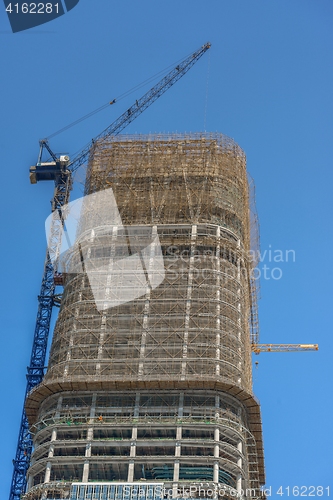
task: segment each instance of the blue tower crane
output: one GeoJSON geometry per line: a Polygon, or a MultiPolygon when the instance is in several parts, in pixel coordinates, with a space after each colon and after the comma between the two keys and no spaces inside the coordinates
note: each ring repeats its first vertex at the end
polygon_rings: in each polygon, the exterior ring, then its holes
{"type": "MultiPolygon", "coordinates": [[[[38,298],[38,309],[30,362],[27,371],[27,384],[24,402],[30,390],[43,381],[51,318],[53,306],[58,304],[55,288],[61,282],[55,278],[55,271],[52,257],[58,254],[61,245],[62,223],[62,207],[68,203],[72,184],[72,174],[87,161],[93,144],[110,136],[118,134],[181,78],[201,57],[212,45],[207,43],[184,59],[152,88],[123,113],[118,119],[92,140],[90,144],[71,160],[65,155],[57,157],[53,152],[45,139],[40,141],[40,149],[37,164],[30,168],[30,181],[34,184],[40,181],[47,180],[54,180],[55,188],[52,203],[52,212],[59,211],[60,217],[53,220],[51,227],[45,262],[40,294],[38,298]],[[42,161],[45,149],[51,157],[46,163],[42,161]]],[[[23,408],[15,459],[13,461],[14,468],[10,492],[9,500],[20,500],[22,495],[26,492],[27,482],[26,476],[30,461],[33,448],[33,444],[25,409],[23,408]]]]}

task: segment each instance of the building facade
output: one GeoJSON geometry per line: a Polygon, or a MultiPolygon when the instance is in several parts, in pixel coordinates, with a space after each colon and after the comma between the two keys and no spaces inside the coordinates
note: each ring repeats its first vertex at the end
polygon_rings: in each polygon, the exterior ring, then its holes
{"type": "Polygon", "coordinates": [[[251,279],[249,190],[244,152],[230,139],[220,134],[118,136],[96,143],[90,157],[85,190],[86,196],[109,191],[117,202],[113,222],[108,228],[103,215],[107,210],[104,195],[83,210],[79,224],[76,251],[68,252],[63,297],[53,337],[48,369],[43,382],[28,395],[26,409],[34,439],[34,451],[28,474],[28,491],[23,499],[123,499],[136,497],[161,499],[172,495],[180,497],[260,498],[259,488],[264,482],[264,471],[260,408],[252,392],[250,328],[254,297],[251,279]],[[140,296],[129,294],[135,284],[126,265],[136,258],[144,270],[140,296]],[[126,289],[131,300],[120,300],[114,288],[126,289]],[[113,273],[117,274],[117,286],[107,279],[113,273]],[[154,265],[162,255],[163,271],[154,265]]]}

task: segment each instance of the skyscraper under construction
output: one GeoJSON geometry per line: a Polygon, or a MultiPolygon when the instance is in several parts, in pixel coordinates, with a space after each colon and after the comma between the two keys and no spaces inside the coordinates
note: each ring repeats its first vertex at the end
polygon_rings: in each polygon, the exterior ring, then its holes
{"type": "Polygon", "coordinates": [[[264,482],[264,470],[260,407],[252,392],[250,328],[255,320],[255,292],[251,278],[249,190],[244,152],[234,141],[220,134],[199,134],[187,135],[115,136],[96,142],[90,155],[85,192],[87,196],[107,190],[113,194],[119,216],[117,223],[108,228],[101,214],[105,211],[104,197],[95,197],[91,213],[83,210],[78,226],[79,252],[67,254],[67,261],[79,259],[83,272],[74,272],[77,268],[69,266],[65,275],[62,302],[53,337],[48,369],[43,381],[28,396],[26,410],[34,440],[34,451],[28,473],[28,489],[24,500],[65,498],[76,499],[159,499],[172,496],[184,497],[260,498],[259,488],[264,482]],[[131,295],[131,275],[122,264],[136,255],[143,265],[145,281],[140,296],[131,295]],[[107,278],[117,272],[117,287],[128,290],[130,300],[109,302],[115,293],[107,278]],[[97,295],[87,270],[87,262],[94,262],[100,285],[97,295]],[[162,271],[154,265],[158,255],[162,255],[162,271]],[[152,276],[160,275],[158,287],[152,276]]]}

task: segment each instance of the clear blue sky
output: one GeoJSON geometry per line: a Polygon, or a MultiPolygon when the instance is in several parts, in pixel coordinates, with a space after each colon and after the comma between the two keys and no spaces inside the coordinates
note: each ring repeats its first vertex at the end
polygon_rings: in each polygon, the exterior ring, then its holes
{"type": "MultiPolygon", "coordinates": [[[[114,2],[110,0],[82,0],[71,12],[53,22],[26,32],[11,34],[4,8],[0,6],[1,79],[0,86],[1,114],[0,118],[2,259],[1,280],[2,371],[1,384],[1,465],[0,469],[1,499],[7,499],[25,388],[25,373],[29,360],[45,252],[44,221],[49,214],[53,187],[51,183],[29,184],[28,170],[37,160],[38,140],[50,134],[115,97],[191,52],[207,41],[212,42],[212,48],[193,69],[128,128],[127,133],[202,131],[219,131],[235,139],[247,154],[248,168],[255,180],[260,221],[262,250],[295,250],[296,262],[264,262],[269,268],[278,267],[282,269],[282,279],[262,279],[260,309],[261,341],[277,343],[320,343],[320,352],[263,354],[255,358],[260,364],[254,371],[254,390],[261,402],[266,462],[267,484],[275,491],[280,486],[331,486],[333,496],[332,452],[332,229],[333,21],[333,4],[331,0],[150,0],[114,2]]],[[[53,151],[73,154],[122,113],[143,91],[133,95],[51,141],[53,151]]]]}

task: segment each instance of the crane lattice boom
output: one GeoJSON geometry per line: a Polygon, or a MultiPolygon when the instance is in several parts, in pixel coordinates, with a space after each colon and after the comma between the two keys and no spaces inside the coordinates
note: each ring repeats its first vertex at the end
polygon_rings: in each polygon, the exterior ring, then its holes
{"type": "Polygon", "coordinates": [[[261,352],[285,352],[306,351],[318,351],[319,347],[318,344],[252,344],[252,350],[255,354],[259,354],[261,352]]]}
{"type": "Polygon", "coordinates": [[[83,164],[87,159],[90,153],[91,147],[93,143],[99,140],[104,139],[112,135],[117,135],[128,125],[144,111],[164,93],[189,71],[189,70],[212,45],[208,42],[195,52],[186,58],[151,89],[138,100],[129,108],[115,121],[101,133],[93,139],[92,144],[89,145],[83,150],[69,163],[68,168],[72,170],[73,172],[83,164]]]}

